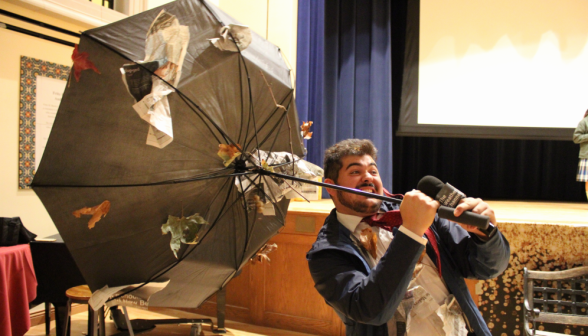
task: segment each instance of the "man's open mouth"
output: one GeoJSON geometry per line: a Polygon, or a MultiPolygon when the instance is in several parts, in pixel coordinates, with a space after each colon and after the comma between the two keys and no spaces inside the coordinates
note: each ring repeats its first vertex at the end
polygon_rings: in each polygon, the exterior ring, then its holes
{"type": "Polygon", "coordinates": [[[366,192],[376,193],[376,190],[374,185],[370,184],[364,184],[359,186],[356,188],[366,192]]]}

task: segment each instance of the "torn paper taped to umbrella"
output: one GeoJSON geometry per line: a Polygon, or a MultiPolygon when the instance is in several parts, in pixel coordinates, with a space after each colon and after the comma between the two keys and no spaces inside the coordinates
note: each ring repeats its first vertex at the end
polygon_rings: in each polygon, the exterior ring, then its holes
{"type": "Polygon", "coordinates": [[[163,148],[173,141],[173,131],[170,107],[166,96],[175,91],[170,85],[177,86],[181,76],[181,71],[187,49],[189,38],[189,30],[187,26],[181,25],[175,16],[162,10],[149,28],[147,35],[145,50],[146,57],[143,61],[139,61],[135,64],[124,65],[121,69],[123,80],[129,92],[137,102],[133,107],[140,117],[150,125],[147,136],[146,144],[159,148],[163,148]],[[156,76],[151,75],[152,71],[156,76]]]}
{"type": "Polygon", "coordinates": [[[310,178],[324,175],[324,172],[322,168],[312,163],[301,159],[297,156],[287,152],[274,152],[268,153],[267,151],[259,150],[253,150],[250,156],[251,161],[258,166],[262,166],[262,164],[259,160],[264,161],[275,171],[283,174],[292,175],[303,178],[310,178]]]}
{"type": "Polygon", "coordinates": [[[136,284],[112,287],[106,286],[94,292],[88,302],[94,311],[96,311],[105,305],[109,307],[118,305],[146,309],[149,307],[149,300],[152,295],[160,291],[166,287],[170,281],[170,280],[163,282],[150,282],[139,288],[142,284],[136,284]],[[131,292],[114,299],[110,299],[127,292],[131,292]]]}
{"type": "Polygon", "coordinates": [[[162,10],[149,29],[147,36],[145,51],[146,56],[144,62],[157,61],[164,64],[154,72],[160,77],[172,85],[177,86],[181,76],[181,70],[186,53],[190,35],[188,26],[181,25],[175,16],[162,10]]]}
{"type": "MultiPolygon", "coordinates": [[[[276,215],[272,204],[280,201],[285,197],[293,197],[301,195],[301,189],[303,184],[301,182],[293,181],[266,176],[260,176],[256,174],[246,177],[240,177],[235,180],[235,184],[240,192],[246,191],[246,194],[253,193],[258,193],[260,188],[263,191],[262,196],[262,200],[264,204],[263,211],[263,215],[276,215]],[[294,191],[293,195],[289,192],[294,191]]],[[[307,161],[299,159],[297,156],[287,152],[269,152],[261,150],[254,150],[249,156],[247,165],[250,166],[266,167],[274,172],[307,179],[311,179],[324,175],[323,169],[307,161]]]]}
{"type": "Polygon", "coordinates": [[[220,34],[221,36],[217,38],[209,39],[210,43],[222,51],[230,51],[235,52],[242,51],[247,48],[250,44],[252,40],[252,35],[249,27],[247,26],[235,24],[230,24],[221,28],[220,34]]]}
{"type": "Polygon", "coordinates": [[[153,85],[151,93],[147,95],[140,101],[133,105],[133,109],[138,113],[140,117],[150,125],[147,140],[147,144],[160,148],[167,146],[173,139],[173,130],[170,107],[168,102],[167,95],[175,91],[158,78],[153,76],[153,85]]]}
{"type": "Polygon", "coordinates": [[[140,62],[129,64],[125,64],[120,70],[122,74],[122,79],[128,91],[136,101],[140,101],[152,91],[152,74],[162,65],[157,61],[152,62],[140,62]]]}

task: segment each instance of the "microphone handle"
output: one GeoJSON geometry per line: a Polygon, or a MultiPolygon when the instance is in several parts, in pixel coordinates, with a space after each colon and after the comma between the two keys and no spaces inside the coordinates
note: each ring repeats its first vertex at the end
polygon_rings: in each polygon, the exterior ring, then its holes
{"type": "Polygon", "coordinates": [[[441,205],[438,210],[439,217],[463,224],[475,226],[483,232],[488,230],[489,224],[489,217],[471,212],[472,211],[465,211],[458,217],[454,216],[453,212],[456,209],[441,205]]]}

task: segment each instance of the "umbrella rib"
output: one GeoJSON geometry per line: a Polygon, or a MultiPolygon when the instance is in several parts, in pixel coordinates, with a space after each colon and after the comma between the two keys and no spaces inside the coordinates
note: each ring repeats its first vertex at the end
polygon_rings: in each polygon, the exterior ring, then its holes
{"type": "Polygon", "coordinates": [[[246,139],[246,135],[244,140],[241,138],[243,130],[244,122],[243,123],[244,117],[244,106],[243,95],[242,74],[242,70],[240,65],[238,63],[239,77],[240,98],[241,107],[240,111],[241,115],[241,121],[239,129],[239,133],[238,140],[240,144],[242,140],[245,141],[246,139]]]}
{"type": "MultiPolygon", "coordinates": [[[[128,187],[141,187],[172,184],[181,183],[185,183],[216,178],[220,178],[236,176],[247,174],[247,172],[237,173],[233,173],[222,175],[212,175],[213,173],[206,175],[181,179],[169,180],[151,183],[129,184],[105,185],[42,185],[36,184],[32,187],[39,188],[52,188],[56,187],[71,188],[95,188],[128,187]]],[[[230,170],[233,168],[228,168],[223,170],[230,170]]]]}
{"type": "MultiPolygon", "coordinates": [[[[244,248],[242,254],[244,258],[246,253],[248,246],[249,248],[249,235],[250,237],[249,227],[248,216],[246,216],[246,236],[244,248]]],[[[252,186],[256,183],[248,177],[250,176],[245,176],[251,183],[252,186]]],[[[251,234],[253,231],[253,229],[255,225],[255,221],[253,222],[251,226],[251,234]]],[[[264,190],[260,188],[259,189],[260,191],[265,194],[264,190]]],[[[259,180],[261,180],[261,175],[258,175],[259,180]]],[[[243,196],[244,198],[244,193],[243,196]]]]}
{"type": "MultiPolygon", "coordinates": [[[[242,192],[244,194],[249,191],[250,188],[252,188],[253,184],[250,184],[249,186],[245,188],[242,192]]],[[[240,176],[244,176],[258,174],[256,173],[251,172],[247,174],[243,174],[240,176]]]]}
{"type": "MultiPolygon", "coordinates": [[[[285,162],[274,164],[269,164],[270,167],[274,168],[283,166],[288,165],[293,163],[291,161],[287,161],[285,162]]],[[[295,163],[299,161],[302,161],[302,159],[298,158],[293,158],[293,162],[295,163]]]]}
{"type": "MultiPolygon", "coordinates": [[[[256,126],[256,122],[255,115],[253,109],[253,100],[251,86],[251,81],[247,65],[240,49],[237,43],[234,43],[238,51],[239,56],[242,62],[245,72],[247,80],[248,93],[249,99],[249,116],[248,127],[246,133],[245,140],[248,136],[249,126],[252,119],[253,123],[254,131],[254,136],[256,140],[257,144],[257,148],[259,149],[259,144],[257,138],[258,131],[256,126]]],[[[235,41],[235,39],[229,31],[232,41],[235,41]]],[[[258,157],[260,163],[261,161],[261,157],[258,151],[258,157]]],[[[244,146],[243,149],[245,151],[248,149],[244,146]]]]}
{"type": "MultiPolygon", "coordinates": [[[[209,204],[213,204],[216,200],[220,193],[217,193],[210,202],[209,204]]],[[[229,176],[233,176],[235,179],[237,175],[232,174],[229,176]]],[[[225,180],[225,184],[221,187],[221,189],[224,188],[224,187],[227,182],[225,180]]],[[[207,216],[209,210],[210,210],[210,207],[209,207],[206,213],[207,216]]]]}
{"type": "MultiPolygon", "coordinates": [[[[247,200],[245,196],[245,192],[241,192],[241,196],[243,199],[243,208],[245,212],[245,230],[246,234],[245,239],[244,250],[242,254],[244,256],[248,245],[249,237],[249,217],[247,211],[247,200]]],[[[241,186],[241,190],[243,190],[242,180],[239,177],[239,182],[241,186]]],[[[235,254],[235,260],[240,260],[239,265],[242,261],[242,259],[238,258],[237,254],[236,256],[235,254]]],[[[255,183],[251,181],[247,175],[245,175],[248,180],[250,180],[252,186],[255,183]]],[[[237,253],[236,250],[238,249],[235,249],[235,253],[237,253]]],[[[235,245],[236,247],[236,242],[235,245]]]]}
{"type": "Polygon", "coordinates": [[[221,27],[225,26],[224,22],[218,17],[214,11],[210,8],[206,2],[201,0],[202,1],[200,1],[203,5],[209,12],[219,23],[221,26],[221,27]]]}
{"type": "MultiPolygon", "coordinates": [[[[241,71],[241,66],[240,64],[243,63],[243,69],[244,67],[247,71],[246,66],[244,59],[238,46],[235,47],[238,49],[239,57],[240,62],[239,63],[239,78],[241,90],[243,89],[243,84],[242,86],[243,79],[243,75],[241,71]]],[[[253,103],[251,95],[251,84],[249,80],[246,82],[248,83],[249,101],[249,114],[251,114],[251,111],[253,103]]],[[[247,127],[246,125],[245,132],[244,143],[247,142],[251,122],[251,118],[249,118],[247,122],[247,127]]],[[[243,150],[245,151],[247,146],[243,146],[243,150]]],[[[244,109],[242,108],[241,112],[243,116],[244,109]]],[[[241,100],[243,100],[243,95],[241,92],[241,100]]],[[[246,71],[247,76],[248,76],[248,72],[246,71]]]]}
{"type": "MultiPolygon", "coordinates": [[[[272,143],[268,152],[268,156],[271,155],[272,152],[276,142],[279,137],[279,132],[276,132],[272,143]]],[[[287,113],[284,113],[280,119],[279,126],[277,123],[275,128],[280,129],[282,127],[287,115],[287,113]]],[[[271,133],[273,133],[273,130],[271,130],[267,137],[262,141],[262,144],[268,139],[271,133]]]]}
{"type": "MultiPolygon", "coordinates": [[[[222,27],[226,25],[224,23],[216,14],[208,5],[205,1],[201,1],[201,2],[208,11],[218,22],[221,26],[222,27]]],[[[241,120],[243,120],[243,96],[242,92],[243,86],[242,87],[241,82],[240,80],[241,100],[241,120]]],[[[231,33],[229,32],[231,39],[235,45],[241,58],[243,58],[241,54],[241,51],[239,47],[231,33]]],[[[240,127],[240,131],[237,139],[240,143],[242,132],[242,127],[240,127]]],[[[238,143],[236,143],[231,140],[232,141],[227,141],[227,142],[238,146],[239,148],[238,143]]],[[[242,75],[241,74],[241,69],[239,66],[239,78],[241,79],[242,75]]],[[[245,139],[248,138],[246,134],[245,139]]],[[[249,85],[250,87],[250,82],[249,85]]]]}
{"type": "MultiPolygon", "coordinates": [[[[253,182],[245,191],[241,193],[241,197],[237,197],[234,202],[230,204],[229,208],[232,208],[241,198],[242,196],[243,209],[245,212],[245,222],[246,228],[245,232],[248,234],[248,232],[249,232],[247,228],[249,225],[249,216],[247,216],[247,199],[245,198],[245,194],[246,190],[250,188],[253,184],[253,182]]],[[[225,204],[223,204],[223,210],[226,205],[226,203],[228,199],[228,196],[226,200],[225,198],[225,204]]],[[[222,216],[218,215],[220,216],[213,222],[216,223],[222,216]]],[[[245,238],[246,243],[249,239],[248,235],[245,238]]],[[[235,260],[239,260],[238,256],[236,254],[235,256],[235,260]]],[[[235,265],[236,270],[238,267],[238,265],[235,265]]],[[[241,184],[241,189],[243,189],[243,185],[241,184]]],[[[239,178],[239,183],[241,183],[241,178],[240,180],[239,178]]],[[[191,249],[189,253],[193,253],[191,249]]],[[[199,245],[197,245],[193,247],[195,248],[199,245]]],[[[233,178],[233,184],[235,180],[233,178]]],[[[235,179],[237,178],[235,175],[235,179]]],[[[247,242],[246,245],[247,247],[247,242]]],[[[235,251],[236,253],[236,248],[235,251]]]]}
{"type": "MultiPolygon", "coordinates": [[[[276,107],[272,113],[262,124],[257,132],[261,131],[269,122],[276,113],[281,108],[276,107]]],[[[293,91],[291,90],[289,94],[287,95],[280,102],[282,106],[286,99],[290,98],[290,100],[289,104],[291,103],[291,99],[293,91]]],[[[252,137],[247,143],[246,147],[249,147],[250,143],[254,140],[253,139],[252,137]]],[[[277,125],[275,125],[274,128],[270,129],[269,133],[271,134],[275,129],[277,125]]],[[[260,143],[261,144],[262,144],[266,141],[269,136],[269,135],[260,143]]],[[[287,115],[288,110],[284,111],[283,115],[287,115]]]]}
{"type": "MultiPolygon", "coordinates": [[[[268,189],[272,195],[272,197],[270,197],[266,192],[265,194],[265,190],[261,189],[261,190],[265,195],[267,197],[271,199],[273,199],[273,203],[278,203],[278,202],[275,196],[271,190],[271,189],[268,188],[268,189]]],[[[250,179],[248,175],[244,176],[252,183],[252,186],[255,182],[250,179]]],[[[281,209],[278,208],[279,211],[281,215],[285,217],[283,213],[282,214],[281,209]]],[[[262,176],[260,173],[258,176],[258,177],[260,181],[262,176]]],[[[265,178],[264,181],[265,183],[265,178]]]]}
{"type": "MultiPolygon", "coordinates": [[[[179,95],[180,97],[197,116],[201,119],[204,124],[209,130],[213,136],[217,141],[220,145],[222,143],[218,138],[206,121],[199,115],[196,111],[186,100],[183,95],[179,95]]],[[[226,142],[226,137],[225,140],[226,142]]]]}
{"type": "MultiPolygon", "coordinates": [[[[269,188],[271,195],[272,193],[272,197],[271,197],[262,189],[260,189],[266,197],[271,198],[269,199],[273,198],[273,203],[276,204],[278,203],[273,195],[273,192],[269,188]]],[[[243,251],[243,256],[245,256],[246,252],[249,247],[250,240],[246,238],[246,244],[243,251]]],[[[278,208],[278,211],[282,217],[283,218],[285,219],[285,216],[280,208],[274,205],[274,209],[278,208]]],[[[252,184],[256,183],[250,179],[249,176],[245,176],[252,184]]],[[[252,225],[251,230],[251,235],[253,232],[253,230],[255,226],[255,221],[252,225]]],[[[261,181],[262,176],[258,174],[258,177],[261,181]]],[[[264,181],[265,183],[265,178],[264,181]]]]}
{"type": "MultiPolygon", "coordinates": [[[[277,200],[271,189],[268,188],[269,191],[271,195],[271,198],[273,198],[273,201],[276,205],[278,202],[277,200]]],[[[285,216],[281,210],[280,208],[277,208],[280,213],[281,216],[285,218],[285,216]]],[[[270,196],[265,193],[265,190],[264,189],[264,194],[268,197],[270,196]]],[[[261,180],[262,175],[259,175],[261,180]]],[[[265,183],[265,178],[264,181],[265,183]]]]}
{"type": "MultiPolygon", "coordinates": [[[[274,147],[275,143],[279,136],[279,132],[276,132],[274,140],[271,147],[270,148],[270,153],[272,152],[274,147]]],[[[287,110],[289,110],[291,106],[292,102],[293,95],[293,91],[292,89],[290,96],[289,94],[290,100],[287,105],[287,110]]],[[[276,128],[277,126],[280,130],[283,124],[283,119],[279,127],[277,125],[273,127],[276,128]]],[[[290,142],[290,146],[291,144],[291,132],[289,132],[290,142]]],[[[270,135],[273,131],[274,133],[274,128],[270,131],[270,135]]],[[[294,158],[294,154],[292,150],[292,155],[294,158]]],[[[287,114],[285,114],[285,118],[287,118],[287,114]]],[[[284,102],[285,100],[287,98],[284,98],[284,102]]],[[[289,124],[289,119],[288,122],[289,124]]]]}
{"type": "MultiPolygon", "coordinates": [[[[281,129],[281,128],[283,124],[284,120],[288,120],[288,124],[289,123],[289,119],[287,119],[287,112],[291,104],[292,101],[291,98],[288,104],[288,108],[283,114],[280,122],[275,124],[273,128],[271,128],[266,137],[262,140],[261,145],[262,145],[268,140],[272,133],[275,133],[275,137],[271,147],[269,151],[270,155],[273,150],[275,143],[279,136],[279,132],[275,132],[276,130],[277,129],[281,129]]],[[[291,132],[288,132],[290,139],[290,145],[291,143],[291,132]]],[[[293,155],[293,151],[291,154],[293,155]]]]}
{"type": "MultiPolygon", "coordinates": [[[[217,217],[213,222],[213,223],[210,228],[202,238],[201,241],[206,237],[211,230],[222,217],[226,214],[225,209],[233,207],[235,203],[237,203],[240,199],[238,196],[227,208],[227,203],[230,195],[230,191],[226,197],[224,201],[218,216],[217,217]]],[[[199,244],[194,246],[191,249],[185,253],[179,261],[178,259],[178,263],[183,260],[199,246],[199,244]]],[[[226,183],[220,188],[222,189],[226,185],[229,180],[228,180],[224,182],[226,183]]],[[[150,281],[151,281],[157,277],[152,277],[150,281]]],[[[238,177],[234,176],[233,183],[234,185],[234,179],[238,177]]],[[[166,273],[161,274],[156,276],[158,277],[166,273]]]]}
{"type": "MultiPolygon", "coordinates": [[[[288,134],[289,138],[290,150],[291,155],[294,156],[292,142],[292,134],[291,130],[290,119],[287,119],[288,125],[288,130],[289,128],[288,134]]],[[[296,167],[294,164],[294,160],[292,163],[292,171],[294,175],[296,172],[296,167]]]]}
{"type": "MultiPolygon", "coordinates": [[[[249,225],[248,216],[244,216],[246,217],[246,233],[247,233],[245,241],[246,241],[242,255],[245,256],[250,242],[249,237],[253,232],[255,226],[255,222],[251,224],[251,229],[249,229],[249,225]]],[[[271,198],[263,189],[259,189],[267,198],[273,199],[273,203],[277,203],[275,196],[273,196],[273,193],[270,188],[271,198]]],[[[256,182],[247,175],[243,176],[248,179],[251,183],[247,190],[257,183],[256,182]]],[[[244,207],[246,211],[247,201],[245,195],[246,189],[242,193],[244,207]]],[[[277,209],[282,217],[285,218],[285,217],[281,209],[278,207],[277,209]]],[[[258,174],[257,179],[261,180],[262,176],[258,174]]],[[[241,185],[241,189],[243,190],[242,182],[240,178],[239,181],[241,185]]]]}
{"type": "MultiPolygon", "coordinates": [[[[212,124],[223,137],[227,143],[235,144],[235,142],[214,122],[202,108],[183,93],[183,92],[176,88],[176,92],[185,99],[191,104],[212,124]]],[[[193,108],[192,111],[196,112],[193,108]]],[[[203,117],[198,114],[201,118],[203,117]]]]}
{"type": "Polygon", "coordinates": [[[157,77],[170,87],[174,89],[179,95],[185,97],[196,109],[202,113],[217,130],[220,133],[231,143],[235,144],[222,130],[199,106],[188,97],[180,90],[162,78],[158,75],[148,69],[143,65],[131,59],[117,50],[113,48],[99,39],[94,37],[90,35],[83,31],[82,35],[86,36],[91,39],[95,41],[101,45],[117,54],[123,58],[128,60],[139,66],[148,72],[152,75],[157,77]]]}

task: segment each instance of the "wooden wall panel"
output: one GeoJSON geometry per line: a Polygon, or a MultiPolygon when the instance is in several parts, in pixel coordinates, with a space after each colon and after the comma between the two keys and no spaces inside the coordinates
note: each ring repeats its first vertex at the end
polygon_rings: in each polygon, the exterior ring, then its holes
{"type": "Polygon", "coordinates": [[[309,272],[305,257],[309,247],[304,245],[292,244],[282,244],[280,254],[276,253],[274,262],[266,268],[266,286],[265,311],[309,318],[328,319],[331,314],[330,310],[322,298],[314,288],[314,284],[309,272]],[[271,284],[280,284],[280,286],[274,286],[271,284]],[[299,261],[304,259],[304,263],[299,261]]]}
{"type": "Polygon", "coordinates": [[[251,295],[251,291],[247,290],[241,290],[241,288],[247,288],[249,285],[251,274],[251,269],[250,264],[244,267],[239,275],[231,280],[232,286],[227,286],[226,297],[226,303],[229,305],[250,309],[251,295]]]}
{"type": "MultiPolygon", "coordinates": [[[[227,286],[226,305],[226,318],[230,320],[320,335],[331,335],[338,336],[344,334],[342,323],[331,307],[327,305],[315,289],[306,260],[306,254],[314,242],[318,231],[324,222],[326,214],[295,212],[288,212],[285,225],[280,234],[269,241],[278,245],[277,250],[269,254],[271,263],[249,264],[244,267],[240,275],[231,280],[227,286]],[[301,215],[301,221],[296,219],[301,215]]],[[[216,297],[214,295],[193,312],[209,316],[216,317],[216,297]]]]}

